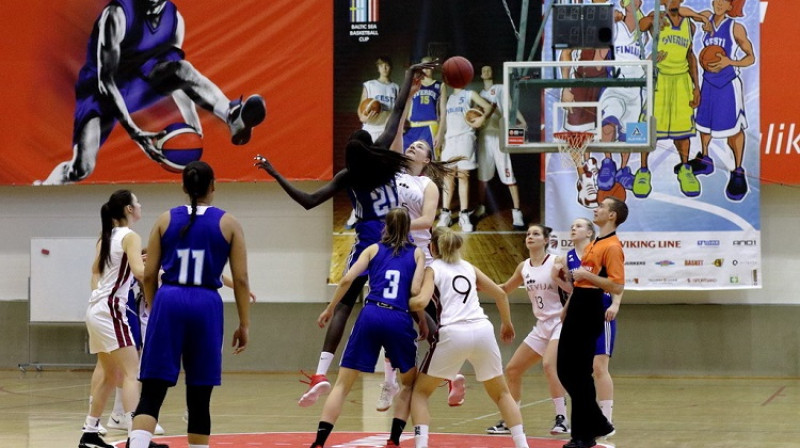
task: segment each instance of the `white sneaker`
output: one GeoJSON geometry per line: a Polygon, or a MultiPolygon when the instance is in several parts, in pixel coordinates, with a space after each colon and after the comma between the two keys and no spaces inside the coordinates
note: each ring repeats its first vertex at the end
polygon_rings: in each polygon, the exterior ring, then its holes
{"type": "Polygon", "coordinates": [[[163,435],[165,434],[165,430],[157,421],[156,426],[154,431],[154,435],[163,435]]]}
{"type": "Polygon", "coordinates": [[[110,429],[117,430],[127,431],[129,427],[128,420],[125,414],[115,413],[112,412],[109,416],[106,426],[110,429]]]}
{"type": "MultiPolygon", "coordinates": [[[[103,425],[98,423],[98,431],[96,432],[102,436],[108,435],[107,434],[107,430],[103,425]]],[[[83,433],[84,432],[86,432],[86,428],[84,425],[82,428],[83,433]]]]}
{"type": "Polygon", "coordinates": [[[598,171],[595,158],[591,158],[583,164],[582,171],[577,182],[578,198],[579,205],[592,209],[597,208],[598,204],[597,195],[598,191],[596,182],[596,178],[598,171]]]}
{"type": "Polygon", "coordinates": [[[392,405],[393,399],[399,392],[400,388],[398,384],[394,382],[390,384],[385,382],[381,383],[381,392],[378,400],[376,406],[377,411],[383,412],[389,409],[392,405]]]}
{"type": "Polygon", "coordinates": [[[569,423],[567,419],[564,415],[556,415],[553,428],[549,431],[551,435],[556,435],[569,434],[570,432],[569,423]]]}
{"type": "Polygon", "coordinates": [[[471,222],[469,213],[461,212],[459,215],[459,224],[461,228],[462,232],[467,233],[473,232],[473,226],[471,222]]]}
{"type": "Polygon", "coordinates": [[[523,215],[521,210],[517,209],[512,209],[512,225],[515,230],[526,230],[525,227],[523,215]]]}
{"type": "Polygon", "coordinates": [[[348,230],[353,229],[357,221],[357,218],[355,214],[355,210],[352,210],[350,215],[344,226],[344,228],[348,230]]]}
{"type": "Polygon", "coordinates": [[[445,210],[443,209],[440,213],[437,225],[437,227],[449,227],[451,224],[451,215],[449,210],[445,210]]]}

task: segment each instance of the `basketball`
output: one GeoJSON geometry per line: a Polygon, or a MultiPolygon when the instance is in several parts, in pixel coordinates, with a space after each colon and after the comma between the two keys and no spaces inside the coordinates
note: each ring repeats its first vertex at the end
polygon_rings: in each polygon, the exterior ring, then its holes
{"type": "Polygon", "coordinates": [[[381,111],[381,104],[378,100],[371,98],[366,98],[362,100],[359,106],[359,109],[362,115],[366,115],[368,116],[370,112],[374,112],[377,116],[381,111]]]}
{"type": "Polygon", "coordinates": [[[597,199],[598,203],[603,201],[606,198],[612,196],[624,201],[626,200],[626,190],[619,182],[615,182],[610,190],[602,190],[598,189],[597,195],[597,199]]]}
{"type": "Polygon", "coordinates": [[[444,81],[446,84],[454,88],[463,88],[471,82],[474,76],[474,70],[472,64],[465,58],[461,56],[454,56],[447,59],[442,65],[442,70],[444,81]]]}
{"type": "Polygon", "coordinates": [[[475,120],[478,118],[483,116],[484,114],[482,110],[478,108],[470,108],[465,114],[465,119],[468,125],[474,128],[480,127],[475,125],[475,120]]]}
{"type": "Polygon", "coordinates": [[[166,160],[161,162],[161,166],[168,171],[178,173],[182,172],[183,168],[190,162],[200,160],[203,151],[201,135],[192,127],[185,123],[172,123],[164,129],[163,135],[156,139],[155,143],[155,147],[162,152],[166,160]]]}
{"type": "Polygon", "coordinates": [[[702,49],[699,55],[699,61],[701,66],[704,70],[709,71],[709,64],[717,62],[721,60],[720,54],[724,56],[726,55],[724,50],[721,46],[717,45],[709,45],[702,49]]]}

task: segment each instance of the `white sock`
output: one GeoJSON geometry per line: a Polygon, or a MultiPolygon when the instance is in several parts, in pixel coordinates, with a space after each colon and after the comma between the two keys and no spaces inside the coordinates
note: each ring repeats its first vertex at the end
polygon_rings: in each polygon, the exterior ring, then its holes
{"type": "Polygon", "coordinates": [[[384,367],[385,383],[390,384],[396,383],[396,371],[392,366],[389,358],[384,358],[385,368],[384,367]]]}
{"type": "Polygon", "coordinates": [[[93,403],[93,397],[91,394],[88,399],[89,407],[88,413],[89,412],[91,412],[91,408],[93,403]]]}
{"type": "Polygon", "coordinates": [[[553,398],[553,402],[555,407],[556,414],[559,415],[563,415],[565,418],[567,415],[566,398],[564,397],[556,397],[558,398],[553,398]]]}
{"type": "Polygon", "coordinates": [[[600,400],[599,403],[600,408],[603,414],[609,422],[612,422],[613,406],[613,400],[600,400]]]}
{"type": "Polygon", "coordinates": [[[334,354],[329,352],[321,352],[316,373],[318,375],[326,375],[332,361],[334,357],[334,354]]]}
{"type": "Polygon", "coordinates": [[[528,446],[526,438],[522,424],[519,424],[509,428],[511,435],[513,441],[515,445],[515,448],[528,448],[528,446]]]}
{"type": "Polygon", "coordinates": [[[94,417],[90,415],[87,415],[85,420],[84,427],[84,432],[95,432],[95,433],[99,431],[100,417],[94,417]]]}
{"type": "Polygon", "coordinates": [[[120,415],[125,413],[122,401],[122,389],[118,387],[115,391],[115,398],[113,407],[112,412],[114,414],[120,415]]]}
{"type": "Polygon", "coordinates": [[[153,436],[150,432],[143,430],[134,430],[129,433],[129,448],[148,448],[153,436]]]}
{"type": "Polygon", "coordinates": [[[428,448],[429,429],[429,425],[417,425],[414,427],[415,435],[415,448],[428,448]]]}

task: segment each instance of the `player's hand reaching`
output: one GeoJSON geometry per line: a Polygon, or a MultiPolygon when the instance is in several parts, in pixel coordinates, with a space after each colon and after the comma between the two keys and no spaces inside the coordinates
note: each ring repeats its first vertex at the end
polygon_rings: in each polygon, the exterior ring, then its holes
{"type": "Polygon", "coordinates": [[[440,65],[438,58],[432,61],[428,62],[421,62],[410,66],[409,69],[414,72],[420,72],[425,69],[434,69],[440,65]]]}
{"type": "Polygon", "coordinates": [[[254,157],[255,162],[254,164],[257,168],[262,169],[268,173],[273,176],[275,175],[276,171],[272,164],[271,164],[267,158],[259,154],[254,157]]]}
{"type": "Polygon", "coordinates": [[[149,132],[138,129],[129,131],[129,134],[131,138],[145,153],[149,158],[159,163],[163,162],[166,159],[164,155],[155,145],[155,139],[159,137],[159,133],[149,132]]]}

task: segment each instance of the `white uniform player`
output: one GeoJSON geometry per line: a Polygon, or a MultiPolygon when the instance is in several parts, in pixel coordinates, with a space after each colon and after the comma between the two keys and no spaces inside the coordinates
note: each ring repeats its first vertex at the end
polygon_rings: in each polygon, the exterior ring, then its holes
{"type": "Polygon", "coordinates": [[[465,115],[471,105],[473,91],[466,89],[452,93],[448,98],[446,106],[446,122],[445,145],[441,155],[442,161],[457,157],[463,157],[467,160],[457,161],[456,166],[459,170],[465,171],[474,170],[477,166],[475,146],[476,142],[475,130],[466,123],[465,115]]]}
{"type": "Polygon", "coordinates": [[[92,291],[86,315],[86,322],[89,335],[89,349],[92,354],[103,352],[108,353],[120,348],[134,345],[134,341],[128,322],[126,314],[126,306],[132,275],[125,252],[122,247],[122,239],[133,231],[127,227],[114,227],[111,234],[110,245],[109,263],[105,268],[96,289],[92,291]]]}
{"type": "Polygon", "coordinates": [[[537,319],[537,323],[526,338],[524,342],[537,353],[543,356],[549,341],[560,339],[561,325],[560,315],[563,308],[558,287],[551,277],[552,268],[555,257],[547,253],[543,262],[540,266],[532,266],[530,260],[526,258],[522,271],[524,285],[532,305],[534,315],[537,319]]]}
{"type": "Polygon", "coordinates": [[[363,129],[370,133],[374,142],[383,132],[390,113],[394,106],[399,90],[399,86],[393,82],[384,83],[376,79],[363,82],[363,87],[367,98],[372,98],[381,103],[381,112],[375,117],[363,124],[363,129]]]}
{"type": "MultiPolygon", "coordinates": [[[[396,184],[398,192],[400,205],[407,209],[411,220],[417,219],[423,215],[424,195],[425,189],[433,181],[426,176],[417,176],[406,173],[402,173],[397,176],[396,184]]],[[[422,250],[425,256],[426,263],[426,267],[430,265],[433,260],[429,249],[429,245],[431,237],[431,231],[429,227],[426,229],[419,229],[410,231],[413,243],[422,250]]]]}

